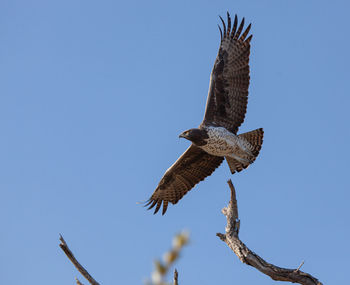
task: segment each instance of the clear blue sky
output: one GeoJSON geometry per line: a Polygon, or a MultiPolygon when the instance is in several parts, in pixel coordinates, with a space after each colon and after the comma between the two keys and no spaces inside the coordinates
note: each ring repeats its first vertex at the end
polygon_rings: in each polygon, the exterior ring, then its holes
{"type": "Polygon", "coordinates": [[[220,210],[228,203],[229,193],[226,181],[231,177],[237,190],[241,225],[240,237],[249,247],[267,260],[280,266],[295,268],[305,259],[303,270],[314,275],[326,284],[345,284],[347,280],[350,232],[349,223],[349,121],[349,64],[349,5],[346,1],[81,1],[4,1],[0,5],[0,189],[1,193],[0,284],[72,284],[78,274],[58,247],[59,232],[63,235],[79,259],[101,284],[140,284],[152,271],[154,258],[161,256],[170,246],[172,236],[183,228],[191,231],[191,243],[184,251],[177,265],[181,284],[273,284],[272,280],[240,262],[224,243],[215,236],[215,232],[223,232],[226,221],[220,210]],[[200,184],[175,206],[170,205],[166,216],[156,215],[137,204],[150,196],[164,172],[190,144],[177,138],[179,133],[200,123],[203,117],[210,72],[219,46],[218,15],[224,15],[227,10],[252,23],[251,81],[247,116],[241,132],[264,126],[265,136],[263,148],[257,161],[245,171],[232,176],[225,162],[210,178],[200,184]]]}

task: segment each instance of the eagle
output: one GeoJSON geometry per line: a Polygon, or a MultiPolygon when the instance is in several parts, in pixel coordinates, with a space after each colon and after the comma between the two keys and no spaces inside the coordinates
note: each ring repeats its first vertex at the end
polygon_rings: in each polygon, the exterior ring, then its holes
{"type": "Polygon", "coordinates": [[[232,174],[242,171],[254,162],[260,151],[263,141],[263,128],[237,135],[238,129],[244,120],[247,107],[248,91],[250,76],[249,62],[251,35],[248,36],[252,24],[247,26],[243,33],[244,23],[244,17],[238,26],[237,14],[232,25],[230,15],[227,11],[227,23],[219,16],[222,23],[222,28],[218,25],[221,38],[219,50],[210,77],[210,82],[204,118],[198,128],[193,128],[185,131],[178,136],[193,142],[190,146],[165,173],[154,192],[146,203],[149,209],[155,207],[154,215],[158,212],[163,203],[162,215],[166,213],[169,202],[175,204],[198,183],[208,176],[226,159],[232,174]]]}

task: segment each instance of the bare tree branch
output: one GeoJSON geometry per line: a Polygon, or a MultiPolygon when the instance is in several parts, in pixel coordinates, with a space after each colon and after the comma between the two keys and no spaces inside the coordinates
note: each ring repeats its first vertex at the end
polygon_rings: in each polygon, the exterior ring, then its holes
{"type": "MultiPolygon", "coordinates": [[[[222,213],[227,217],[227,224],[225,228],[225,234],[217,233],[217,236],[228,245],[242,262],[253,267],[277,281],[286,281],[294,283],[298,283],[304,285],[323,285],[318,279],[307,273],[300,271],[300,268],[304,265],[304,260],[297,269],[288,269],[279,267],[269,263],[253,252],[239,239],[240,221],[238,217],[238,209],[235,189],[230,179],[228,182],[231,192],[231,198],[227,207],[222,209],[222,213]]],[[[162,277],[168,270],[171,264],[177,259],[179,255],[178,253],[183,246],[188,243],[188,235],[185,233],[177,234],[174,240],[174,248],[165,255],[165,265],[159,261],[156,262],[156,273],[162,277]]],[[[76,259],[61,235],[60,238],[60,246],[66,255],[81,274],[88,280],[91,285],[99,285],[76,259]]],[[[178,273],[175,268],[174,275],[173,285],[178,285],[178,273]]],[[[83,285],[80,281],[76,278],[77,285],[83,285]]]]}
{"type": "MultiPolygon", "coordinates": [[[[61,243],[59,245],[66,255],[81,274],[88,280],[91,285],[99,285],[99,284],[85,269],[77,260],[69,248],[67,244],[61,235],[60,234],[60,239],[61,243]]],[[[76,282],[78,285],[82,285],[82,284],[76,277],[76,282]]]]}
{"type": "Polygon", "coordinates": [[[75,278],[77,285],[84,285],[84,284],[80,282],[78,278],[75,278]]]}
{"type": "Polygon", "coordinates": [[[296,269],[287,269],[276,266],[267,262],[255,253],[250,250],[239,238],[239,232],[240,222],[238,218],[238,212],[235,188],[234,187],[230,179],[228,182],[231,192],[231,198],[227,207],[222,209],[222,213],[227,217],[227,225],[225,229],[226,233],[225,234],[217,233],[217,236],[228,245],[242,262],[254,267],[263,273],[269,276],[274,280],[279,281],[285,281],[302,284],[303,285],[322,285],[322,283],[317,279],[309,274],[299,270],[303,264],[303,263],[296,269]]]}
{"type": "Polygon", "coordinates": [[[178,272],[176,268],[174,271],[174,283],[172,284],[177,285],[178,285],[178,272]]]}

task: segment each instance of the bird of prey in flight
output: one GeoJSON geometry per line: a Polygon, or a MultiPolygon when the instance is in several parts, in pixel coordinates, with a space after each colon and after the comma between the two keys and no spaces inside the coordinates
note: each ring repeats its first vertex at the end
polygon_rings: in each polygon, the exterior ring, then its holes
{"type": "Polygon", "coordinates": [[[229,13],[227,13],[227,25],[221,17],[222,29],[219,25],[221,40],[219,49],[210,78],[210,82],[204,118],[200,126],[183,132],[179,137],[189,140],[192,144],[165,173],[151,197],[147,202],[148,209],[155,207],[154,213],[157,213],[163,203],[162,215],[166,212],[169,202],[175,204],[190,190],[198,183],[208,176],[226,159],[232,174],[248,167],[257,157],[261,148],[263,140],[263,128],[241,134],[237,134],[238,129],[243,122],[246,113],[250,75],[249,66],[250,44],[253,35],[248,36],[251,27],[250,23],[243,33],[244,17],[238,26],[237,14],[232,25],[229,13]]]}

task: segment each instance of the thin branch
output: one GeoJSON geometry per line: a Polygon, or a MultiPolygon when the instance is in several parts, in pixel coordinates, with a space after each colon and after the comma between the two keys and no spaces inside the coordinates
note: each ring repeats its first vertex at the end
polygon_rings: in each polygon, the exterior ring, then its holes
{"type": "MultiPolygon", "coordinates": [[[[92,285],[99,285],[99,284],[85,269],[77,260],[69,248],[67,244],[61,235],[60,236],[60,241],[61,243],[59,245],[66,255],[77,269],[89,282],[92,285]]],[[[76,278],[76,281],[78,285],[79,285],[83,284],[76,278]]]]}
{"type": "Polygon", "coordinates": [[[225,234],[217,233],[217,236],[228,245],[242,262],[254,267],[263,273],[269,276],[274,280],[279,281],[285,281],[302,284],[303,285],[322,285],[322,283],[317,279],[309,274],[299,270],[303,264],[296,269],[287,269],[276,266],[267,262],[251,250],[238,238],[240,222],[238,218],[238,211],[235,188],[234,187],[231,180],[228,181],[231,192],[231,198],[227,208],[222,209],[222,213],[227,217],[227,225],[225,229],[226,233],[225,234]]]}
{"type": "Polygon", "coordinates": [[[296,271],[299,271],[302,266],[304,265],[304,261],[302,261],[298,268],[297,267],[296,271]]]}
{"type": "Polygon", "coordinates": [[[178,272],[176,268],[174,271],[174,285],[178,285],[178,272]]]}
{"type": "Polygon", "coordinates": [[[77,285],[84,285],[83,282],[82,284],[78,278],[75,278],[77,285]]]}

